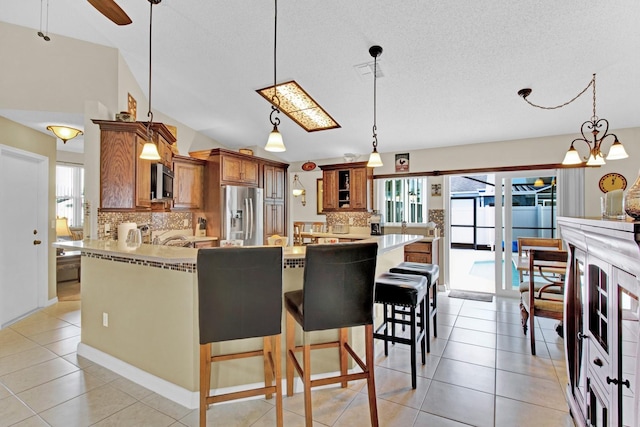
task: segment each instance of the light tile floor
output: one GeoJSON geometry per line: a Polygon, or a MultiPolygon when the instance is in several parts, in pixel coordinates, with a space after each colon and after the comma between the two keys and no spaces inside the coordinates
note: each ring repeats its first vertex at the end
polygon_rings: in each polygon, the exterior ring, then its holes
{"type": "MultiPolygon", "coordinates": [[[[497,298],[491,303],[449,298],[443,292],[439,295],[438,338],[433,338],[426,365],[419,365],[417,390],[410,387],[409,351],[405,345],[395,345],[387,358],[380,352],[376,360],[376,381],[380,426],[416,427],[493,426],[501,427],[554,426],[573,426],[564,397],[565,373],[563,343],[553,330],[554,321],[539,319],[537,357],[530,356],[528,336],[522,334],[517,300],[497,298]]],[[[0,331],[0,427],[11,426],[197,426],[198,411],[185,408],[77,355],[75,350],[80,338],[80,301],[60,302],[0,331]]],[[[366,388],[361,380],[344,389],[337,387],[315,390],[313,394],[314,421],[317,426],[365,426],[369,424],[366,388]]],[[[275,426],[275,412],[273,400],[258,399],[212,406],[208,413],[209,426],[275,426]]],[[[285,426],[304,426],[303,395],[297,394],[284,400],[285,426]]]]}

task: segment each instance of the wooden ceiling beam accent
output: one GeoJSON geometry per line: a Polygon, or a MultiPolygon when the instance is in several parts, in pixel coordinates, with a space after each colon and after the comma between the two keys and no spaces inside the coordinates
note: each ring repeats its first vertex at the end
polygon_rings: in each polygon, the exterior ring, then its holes
{"type": "Polygon", "coordinates": [[[511,172],[520,171],[569,168],[584,167],[584,165],[564,165],[560,163],[554,163],[552,164],[524,165],[516,166],[487,167],[481,168],[455,169],[418,172],[387,174],[377,174],[372,177],[375,179],[404,178],[416,177],[433,176],[472,174],[503,172],[511,172]]]}

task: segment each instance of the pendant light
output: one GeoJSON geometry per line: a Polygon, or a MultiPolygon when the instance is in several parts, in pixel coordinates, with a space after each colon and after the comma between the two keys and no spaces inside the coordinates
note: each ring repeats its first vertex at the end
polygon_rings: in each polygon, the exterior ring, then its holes
{"type": "Polygon", "coordinates": [[[147,142],[144,144],[142,152],[139,157],[142,159],[156,161],[161,160],[156,144],[153,141],[153,132],[151,128],[153,120],[153,114],[151,108],[151,104],[152,60],[152,21],[153,5],[161,3],[161,0],[148,0],[150,4],[149,46],[149,77],[148,106],[149,110],[147,115],[149,119],[146,130],[147,132],[147,142]]]}
{"type": "Polygon", "coordinates": [[[287,150],[283,142],[282,136],[278,130],[278,126],[280,122],[279,118],[273,114],[280,113],[279,106],[279,99],[277,95],[276,74],[277,66],[276,68],[277,37],[277,0],[274,0],[275,5],[274,24],[274,80],[272,102],[272,110],[270,114],[270,121],[273,126],[273,129],[269,135],[265,148],[266,151],[275,152],[283,152],[287,150]]]}
{"type": "Polygon", "coordinates": [[[372,57],[374,57],[374,113],[373,134],[373,150],[368,160],[367,167],[379,167],[383,165],[380,155],[377,151],[377,147],[378,143],[377,139],[376,114],[376,92],[377,70],[377,58],[382,54],[382,47],[375,45],[369,48],[369,52],[372,57]]]}
{"type": "Polygon", "coordinates": [[[613,138],[613,142],[606,159],[609,160],[615,160],[627,158],[628,156],[624,147],[615,134],[609,133],[609,122],[603,118],[599,118],[596,114],[596,74],[593,74],[590,82],[580,93],[570,100],[562,104],[550,107],[537,105],[527,99],[533,89],[525,88],[518,91],[518,95],[524,99],[527,103],[534,107],[548,110],[561,108],[571,103],[585,93],[589,87],[592,87],[593,107],[591,119],[584,122],[581,126],[580,130],[582,137],[574,139],[564,157],[562,165],[574,165],[583,164],[586,159],[586,166],[600,166],[606,163],[602,151],[602,143],[608,138],[613,138]],[[588,146],[589,152],[588,156],[583,159],[573,144],[577,142],[583,142],[588,146]],[[599,137],[601,130],[603,135],[599,137]],[[590,134],[593,136],[586,136],[590,134]]]}

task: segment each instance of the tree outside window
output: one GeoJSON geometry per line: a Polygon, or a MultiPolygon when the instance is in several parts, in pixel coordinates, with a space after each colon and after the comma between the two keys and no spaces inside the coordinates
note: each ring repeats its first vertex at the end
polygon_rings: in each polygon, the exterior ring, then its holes
{"type": "Polygon", "coordinates": [[[84,168],[80,166],[68,165],[62,165],[60,164],[56,166],[56,217],[66,217],[70,227],[83,227],[84,180],[84,168]]]}
{"type": "Polygon", "coordinates": [[[422,224],[428,222],[427,205],[427,177],[421,178],[409,178],[389,179],[377,181],[378,195],[378,204],[377,208],[382,212],[386,223],[396,224],[400,225],[403,221],[409,224],[422,224]]]}

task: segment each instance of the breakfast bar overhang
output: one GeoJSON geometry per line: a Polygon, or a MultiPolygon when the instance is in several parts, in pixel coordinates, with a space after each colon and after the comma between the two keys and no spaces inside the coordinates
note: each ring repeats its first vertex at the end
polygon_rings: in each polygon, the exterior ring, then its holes
{"type": "MultiPolygon", "coordinates": [[[[198,249],[150,245],[131,246],[113,241],[86,240],[60,243],[55,245],[81,252],[82,276],[81,342],[78,347],[78,355],[97,363],[188,408],[197,408],[199,403],[199,344],[196,258],[198,249]]],[[[220,363],[212,372],[212,388],[232,391],[264,380],[262,359],[257,358],[220,363]]],[[[377,276],[404,260],[404,246],[424,238],[419,235],[390,234],[361,240],[378,242],[377,276]]],[[[283,272],[283,292],[301,289],[303,281],[305,246],[284,247],[283,272]]],[[[314,353],[313,375],[338,371],[338,361],[330,348],[314,353]]],[[[260,338],[213,344],[213,354],[262,348],[260,338]]],[[[311,340],[334,340],[338,332],[330,330],[311,333],[311,340]]],[[[362,349],[358,347],[364,327],[356,327],[349,334],[356,351],[360,353],[362,349]]],[[[284,349],[284,311],[282,345],[284,349]]]]}

